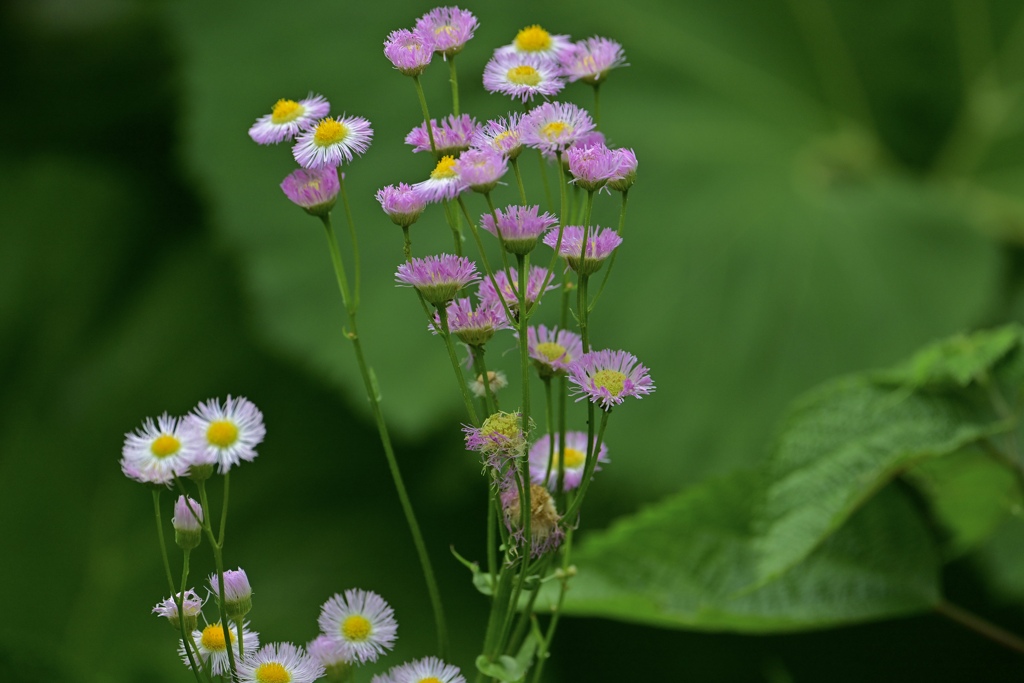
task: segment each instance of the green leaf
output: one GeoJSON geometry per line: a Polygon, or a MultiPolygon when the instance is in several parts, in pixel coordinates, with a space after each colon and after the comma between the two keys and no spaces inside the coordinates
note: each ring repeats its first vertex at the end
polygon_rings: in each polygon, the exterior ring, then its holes
{"type": "Polygon", "coordinates": [[[525,674],[525,669],[521,667],[517,659],[507,655],[501,655],[496,662],[492,662],[484,655],[479,655],[476,660],[476,666],[479,671],[486,675],[508,683],[515,683],[523,678],[525,674]]]}
{"type": "MultiPolygon", "coordinates": [[[[574,615],[604,617],[665,627],[762,633],[812,629],[916,613],[930,609],[939,600],[938,558],[925,525],[905,496],[889,487],[801,563],[779,579],[748,593],[740,590],[752,581],[757,551],[752,524],[753,505],[762,484],[759,473],[745,472],[707,482],[620,522],[607,531],[586,536],[572,557],[579,570],[566,595],[565,611],[574,615]]],[[[548,608],[557,601],[558,587],[551,582],[538,600],[538,612],[548,608]]]]}

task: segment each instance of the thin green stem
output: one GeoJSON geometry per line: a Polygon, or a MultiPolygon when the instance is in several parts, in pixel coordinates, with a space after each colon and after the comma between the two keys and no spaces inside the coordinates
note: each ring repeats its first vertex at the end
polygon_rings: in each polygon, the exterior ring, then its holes
{"type": "MultiPolygon", "coordinates": [[[[592,311],[604,290],[610,276],[611,271],[618,253],[618,248],[612,254],[609,260],[600,285],[596,294],[588,307],[588,311],[592,311]]],[[[622,199],[617,234],[621,237],[624,230],[627,203],[628,201],[628,189],[621,193],[622,199]]]]}
{"type": "Polygon", "coordinates": [[[579,509],[590,485],[596,465],[597,458],[611,411],[602,411],[602,418],[595,442],[594,437],[594,406],[593,402],[588,402],[588,435],[587,454],[583,477],[578,492],[567,509],[563,518],[568,524],[572,525],[575,514],[579,509]]]}
{"type": "MultiPolygon", "coordinates": [[[[198,484],[200,496],[200,501],[204,514],[205,526],[209,536],[214,557],[218,588],[217,591],[221,625],[229,661],[229,665],[232,680],[237,680],[237,671],[228,618],[224,606],[224,599],[225,593],[223,559],[221,541],[214,541],[212,533],[212,525],[209,521],[211,511],[206,490],[205,481],[200,481],[198,484]]],[[[243,650],[239,649],[239,655],[243,650]]]]}
{"type": "Polygon", "coordinates": [[[174,594],[174,582],[168,557],[159,503],[161,490],[160,488],[154,488],[152,492],[157,533],[163,562],[170,592],[173,597],[174,594]]]}
{"type": "Polygon", "coordinates": [[[483,346],[472,346],[471,350],[474,372],[480,377],[484,387],[484,395],[482,398],[486,414],[492,414],[498,410],[497,405],[497,400],[491,385],[484,357],[485,350],[483,346]]]}
{"type": "Polygon", "coordinates": [[[452,232],[454,241],[454,251],[457,256],[462,256],[462,237],[459,228],[459,224],[457,212],[453,213],[451,203],[448,199],[442,203],[445,214],[446,220],[452,232]]]}
{"type": "Polygon", "coordinates": [[[499,226],[497,213],[489,192],[485,192],[484,196],[490,212],[495,229],[495,232],[500,244],[500,251],[504,270],[507,276],[510,270],[508,258],[508,252],[502,232],[499,226]]]}
{"type": "Polygon", "coordinates": [[[563,545],[563,555],[561,585],[558,601],[553,614],[543,643],[539,645],[537,655],[537,664],[534,671],[533,683],[539,683],[544,665],[548,657],[548,653],[561,615],[570,576],[571,554],[574,532],[571,526],[566,532],[566,539],[563,545]]]}
{"type": "MultiPolygon", "coordinates": [[[[538,157],[540,168],[540,173],[542,184],[544,188],[547,205],[549,211],[553,211],[553,201],[548,180],[545,160],[542,154],[538,151],[538,157]]],[[[560,154],[557,163],[560,170],[560,177],[563,172],[561,168],[561,158],[560,154]]]]}
{"type": "Polygon", "coordinates": [[[224,473],[224,483],[222,507],[217,545],[223,547],[225,535],[229,496],[230,471],[224,473]]]}
{"type": "Polygon", "coordinates": [[[1020,654],[1024,654],[1024,639],[991,623],[964,609],[943,599],[935,608],[936,613],[957,623],[988,639],[1020,654]]]}
{"type": "Polygon", "coordinates": [[[600,103],[599,92],[601,83],[598,80],[593,84],[594,100],[594,124],[596,129],[600,129],[600,103]]]}
{"type": "Polygon", "coordinates": [[[467,385],[462,367],[458,360],[452,340],[449,325],[446,305],[438,305],[436,307],[441,325],[440,332],[446,347],[469,417],[474,426],[480,425],[480,419],[473,404],[472,396],[467,385]]]}
{"type": "Polygon", "coordinates": [[[433,131],[433,127],[431,121],[425,96],[419,76],[412,76],[417,93],[424,119],[424,124],[426,128],[432,154],[436,157],[437,151],[433,131]]]}
{"type": "Polygon", "coordinates": [[[554,435],[554,413],[551,380],[551,377],[543,377],[543,381],[545,393],[546,419],[546,431],[549,443],[547,464],[543,480],[541,484],[548,487],[553,464],[555,440],[554,435]]]}
{"type": "Polygon", "coordinates": [[[547,270],[548,274],[540,291],[545,291],[549,283],[554,277],[554,269],[558,259],[564,235],[564,229],[567,223],[566,217],[567,201],[565,174],[561,162],[561,152],[556,152],[557,160],[556,165],[559,172],[560,203],[559,224],[559,230],[553,252],[552,257],[547,270]]]}
{"type": "Polygon", "coordinates": [[[522,178],[521,172],[518,163],[518,157],[514,157],[510,161],[517,183],[520,194],[521,201],[523,205],[527,205],[527,198],[525,189],[522,178]]]}
{"type": "Polygon", "coordinates": [[[484,266],[485,276],[488,277],[502,305],[507,317],[510,322],[516,320],[505,297],[494,276],[494,272],[491,268],[481,239],[477,227],[470,217],[466,205],[460,195],[458,202],[462,210],[465,215],[481,256],[481,260],[484,266]]]}
{"type": "Polygon", "coordinates": [[[411,261],[412,257],[412,247],[409,226],[402,226],[403,234],[403,255],[407,263],[411,261]]]}
{"type": "Polygon", "coordinates": [[[359,252],[359,245],[357,235],[350,204],[347,195],[343,174],[339,167],[338,171],[340,190],[352,244],[354,259],[354,308],[358,309],[360,304],[361,278],[361,261],[358,257],[359,252]]]}
{"type": "Polygon", "coordinates": [[[202,683],[203,679],[200,675],[200,669],[197,665],[193,653],[199,651],[191,632],[186,633],[184,605],[184,597],[189,571],[189,565],[190,551],[186,548],[183,552],[183,567],[180,591],[174,598],[177,610],[182,642],[191,669],[198,683],[202,683]]]}
{"type": "Polygon", "coordinates": [[[459,102],[458,81],[454,55],[447,57],[447,59],[449,66],[449,77],[452,94],[452,110],[454,116],[459,116],[460,112],[459,102]]]}

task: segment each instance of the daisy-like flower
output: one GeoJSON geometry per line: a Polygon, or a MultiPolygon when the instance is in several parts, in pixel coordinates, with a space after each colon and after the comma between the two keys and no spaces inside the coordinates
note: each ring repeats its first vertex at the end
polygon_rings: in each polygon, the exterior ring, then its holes
{"type": "Polygon", "coordinates": [[[484,193],[490,192],[497,184],[500,179],[508,170],[508,163],[506,157],[499,152],[483,149],[470,149],[462,154],[455,163],[454,170],[465,184],[475,192],[484,193]]]}
{"type": "MultiPolygon", "coordinates": [[[[457,116],[451,115],[440,120],[440,124],[435,120],[431,118],[430,123],[437,155],[441,156],[448,155],[456,156],[463,151],[469,149],[472,137],[480,127],[476,120],[467,114],[457,116]]],[[[432,151],[429,137],[425,122],[410,131],[405,138],[405,143],[413,146],[413,152],[428,152],[432,151]]]]}
{"type": "Polygon", "coordinates": [[[340,184],[336,167],[329,166],[317,169],[297,169],[287,176],[281,183],[281,188],[288,199],[311,215],[318,216],[324,216],[328,214],[335,204],[340,190],[340,184]]]}
{"type": "Polygon", "coordinates": [[[453,199],[468,188],[468,184],[461,178],[456,170],[456,161],[454,157],[445,155],[439,160],[429,178],[413,185],[412,188],[419,193],[422,198],[429,203],[435,203],[447,200],[453,199]]]}
{"type": "Polygon", "coordinates": [[[554,327],[549,329],[543,325],[527,327],[527,332],[528,353],[542,378],[547,378],[566,375],[570,363],[582,355],[582,339],[579,335],[571,331],[554,327]]]}
{"type": "MultiPolygon", "coordinates": [[[[535,558],[558,548],[564,539],[564,532],[558,524],[561,518],[547,489],[536,484],[530,484],[530,512],[531,542],[530,555],[535,558]]],[[[513,539],[522,547],[525,540],[522,525],[522,510],[517,486],[510,486],[503,491],[500,497],[505,519],[505,523],[513,539]]]]}
{"type": "Polygon", "coordinates": [[[243,397],[232,398],[229,394],[223,406],[218,398],[199,404],[187,418],[189,430],[198,435],[204,448],[195,459],[195,464],[217,464],[219,473],[224,474],[242,461],[252,461],[257,457],[256,446],[261,443],[266,433],[262,414],[252,402],[243,397]]]}
{"type": "Polygon", "coordinates": [[[203,601],[193,589],[187,589],[183,596],[179,593],[160,602],[151,611],[161,617],[167,618],[174,629],[180,630],[179,612],[177,602],[181,595],[183,613],[186,630],[191,631],[196,628],[198,615],[202,612],[203,601]]]}
{"type": "Polygon", "coordinates": [[[495,53],[506,54],[531,55],[538,56],[550,61],[558,63],[560,55],[572,48],[572,43],[568,35],[555,35],[550,33],[537,24],[523,28],[519,31],[511,44],[497,49],[495,53]]]}
{"type": "Polygon", "coordinates": [[[397,625],[392,608],[377,593],[350,588],[342,595],[336,594],[322,605],[318,621],[321,630],[338,645],[348,661],[362,663],[374,661],[386,651],[391,649],[397,637],[397,625]]]}
{"type": "MultiPolygon", "coordinates": [[[[567,157],[568,150],[595,145],[606,145],[606,139],[603,133],[596,130],[592,130],[577,137],[575,141],[561,154],[561,161],[564,169],[568,171],[569,167],[567,157]]],[[[542,151],[542,155],[549,161],[554,162],[558,161],[558,155],[553,151],[542,151]]]]}
{"type": "Polygon", "coordinates": [[[378,190],[376,197],[383,210],[395,224],[404,227],[408,227],[416,221],[424,209],[427,203],[421,191],[401,182],[398,186],[390,185],[378,190]]]}
{"type": "Polygon", "coordinates": [[[373,134],[372,126],[365,118],[344,116],[332,118],[321,118],[314,127],[309,129],[299,135],[293,148],[293,156],[300,166],[307,168],[335,167],[352,161],[355,154],[363,154],[370,145],[373,134]]]}
{"type": "Polygon", "coordinates": [[[576,386],[570,391],[578,396],[577,401],[587,398],[607,411],[615,405],[621,404],[625,398],[631,396],[639,398],[654,392],[655,388],[647,367],[637,361],[636,357],[626,351],[607,349],[584,354],[569,366],[569,382],[576,386]]]}
{"type": "Polygon", "coordinates": [[[523,255],[530,253],[535,247],[541,235],[549,229],[558,224],[558,219],[549,213],[539,214],[539,206],[528,206],[510,205],[504,211],[496,209],[497,225],[495,225],[495,216],[488,214],[481,215],[480,225],[486,230],[502,239],[505,250],[512,254],[523,255]]]}
{"type": "Polygon", "coordinates": [[[635,154],[632,149],[621,148],[613,150],[618,163],[615,175],[608,182],[607,187],[613,190],[623,192],[631,188],[635,181],[638,162],[635,154]]]}
{"type": "Polygon", "coordinates": [[[521,423],[523,418],[519,412],[510,413],[500,411],[487,417],[479,428],[468,425],[463,426],[467,450],[478,452],[482,454],[487,465],[500,470],[507,460],[524,456],[526,446],[526,436],[521,423]]]}
{"type": "MultiPolygon", "coordinates": [[[[559,253],[573,270],[584,275],[590,275],[599,270],[604,261],[623,241],[615,230],[594,225],[586,230],[586,243],[584,251],[584,228],[580,226],[564,226],[559,253]]],[[[544,243],[555,249],[558,237],[558,230],[551,230],[544,238],[544,243]]]]}
{"type": "MultiPolygon", "coordinates": [[[[192,639],[196,643],[200,662],[196,663],[203,665],[209,662],[211,674],[217,676],[230,674],[229,656],[227,652],[228,643],[225,639],[223,625],[219,622],[207,624],[202,631],[196,630],[192,632],[192,639]]],[[[248,623],[242,624],[242,637],[244,652],[239,652],[238,637],[238,624],[228,623],[230,646],[236,662],[240,661],[254,653],[259,647],[258,633],[248,630],[248,623]]],[[[179,638],[179,655],[188,667],[189,663],[184,642],[179,638]]]]}
{"type": "Polygon", "coordinates": [[[216,573],[210,574],[208,581],[212,592],[217,598],[229,619],[238,620],[245,616],[251,609],[252,603],[251,599],[252,590],[245,571],[240,568],[236,570],[227,570],[223,571],[224,589],[224,599],[220,601],[219,581],[216,573]]]}
{"type": "Polygon", "coordinates": [[[597,85],[605,79],[610,70],[622,66],[626,66],[625,57],[621,44],[606,38],[598,37],[592,37],[573,44],[571,48],[562,54],[560,58],[563,74],[571,83],[580,80],[593,85],[597,85]]]}
{"type": "Polygon", "coordinates": [[[537,148],[544,152],[557,153],[563,151],[574,143],[578,138],[594,129],[593,120],[586,111],[571,103],[555,102],[545,102],[523,117],[520,127],[520,136],[525,145],[537,148]]]}
{"type": "MultiPolygon", "coordinates": [[[[555,435],[553,452],[550,435],[545,434],[530,447],[529,458],[531,481],[535,484],[544,485],[547,474],[546,486],[553,492],[557,490],[558,469],[560,461],[564,469],[564,490],[573,490],[581,484],[583,476],[587,450],[587,432],[569,431],[566,435],[564,458],[559,450],[559,436],[555,435]]],[[[600,470],[600,463],[609,462],[607,454],[608,450],[606,444],[602,443],[598,453],[595,471],[600,470]]]]}
{"type": "Polygon", "coordinates": [[[573,146],[568,149],[565,154],[570,173],[574,176],[573,183],[589,192],[595,191],[604,187],[608,181],[617,176],[621,161],[618,154],[608,148],[603,144],[596,144],[583,147],[573,146]]]}
{"type": "Polygon", "coordinates": [[[125,475],[140,482],[169,485],[176,476],[185,476],[194,458],[203,448],[202,441],[185,426],[185,420],[180,420],[165,413],[155,420],[147,418],[140,429],[126,434],[120,464],[125,475]]]}
{"type": "Polygon", "coordinates": [[[486,148],[502,153],[510,160],[517,159],[523,148],[518,129],[523,115],[516,113],[511,113],[508,117],[495,120],[490,120],[476,131],[471,140],[471,148],[486,148]]]}
{"type": "Polygon", "coordinates": [[[307,653],[325,668],[327,677],[333,680],[341,680],[350,671],[352,663],[346,656],[340,644],[326,634],[322,634],[306,645],[307,653]]]}
{"type": "MultiPolygon", "coordinates": [[[[497,290],[489,278],[484,278],[479,285],[478,294],[482,305],[496,303],[500,308],[501,304],[499,293],[515,318],[518,319],[519,312],[518,291],[518,273],[514,268],[507,271],[499,271],[494,274],[494,280],[497,285],[497,290]]],[[[526,296],[526,308],[528,312],[538,302],[543,293],[557,288],[558,284],[553,279],[547,268],[540,266],[531,266],[527,277],[526,296]]]]}
{"type": "MultiPolygon", "coordinates": [[[[452,301],[447,305],[446,310],[449,331],[454,334],[464,343],[470,346],[481,346],[491,339],[497,330],[511,328],[499,303],[491,302],[479,305],[475,311],[469,298],[460,298],[452,301]]],[[[439,315],[435,313],[434,322],[430,326],[431,331],[436,335],[441,327],[439,315]]]]}
{"type": "Polygon", "coordinates": [[[243,659],[237,664],[238,681],[245,683],[311,683],[325,674],[325,667],[301,648],[289,643],[267,644],[253,654],[243,659]]]}
{"type": "Polygon", "coordinates": [[[380,683],[385,680],[394,683],[466,683],[466,680],[458,667],[447,663],[435,657],[428,657],[393,667],[385,676],[377,676],[370,683],[380,683]]]}
{"type": "Polygon", "coordinates": [[[396,273],[396,281],[404,285],[415,287],[423,296],[426,301],[434,305],[443,305],[453,300],[458,292],[467,285],[479,279],[475,264],[467,258],[449,254],[436,255],[423,258],[413,258],[408,262],[400,264],[396,273]]]}
{"type": "Polygon", "coordinates": [[[458,54],[473,35],[475,30],[478,26],[478,19],[470,12],[453,5],[453,7],[438,7],[425,14],[417,20],[415,30],[432,43],[434,51],[447,58],[458,54]]]}
{"type": "Polygon", "coordinates": [[[483,76],[483,85],[487,91],[501,93],[525,102],[539,95],[546,97],[557,94],[564,88],[565,82],[560,77],[560,70],[553,62],[542,57],[530,54],[498,53],[485,65],[483,76]]]}
{"type": "Polygon", "coordinates": [[[384,54],[401,73],[408,76],[419,76],[430,63],[434,52],[434,46],[428,38],[419,33],[401,29],[390,33],[384,45],[384,54]]]}
{"type": "Polygon", "coordinates": [[[479,375],[472,381],[468,385],[476,398],[482,398],[486,395],[488,386],[493,394],[509,386],[507,376],[503,371],[487,371],[487,383],[485,384],[483,375],[479,375]]]}
{"type": "Polygon", "coordinates": [[[197,547],[201,541],[203,514],[200,503],[182,494],[177,500],[174,507],[174,515],[172,519],[172,525],[175,531],[175,542],[180,548],[191,550],[197,547]]]}
{"type": "Polygon", "coordinates": [[[314,125],[317,120],[327,115],[330,107],[329,103],[323,96],[310,94],[307,98],[297,101],[286,99],[280,99],[273,105],[271,113],[258,119],[248,131],[251,138],[259,144],[273,144],[292,139],[301,132],[314,125]]]}

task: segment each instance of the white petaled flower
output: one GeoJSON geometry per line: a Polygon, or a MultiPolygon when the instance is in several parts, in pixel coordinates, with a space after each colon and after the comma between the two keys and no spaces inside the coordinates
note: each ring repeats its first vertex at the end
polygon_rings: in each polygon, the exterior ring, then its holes
{"type": "Polygon", "coordinates": [[[237,665],[238,680],[244,683],[311,683],[325,674],[325,667],[309,655],[302,649],[290,643],[267,644],[254,654],[246,657],[237,665]]]}
{"type": "Polygon", "coordinates": [[[202,445],[201,454],[195,458],[196,464],[217,464],[219,473],[224,474],[242,461],[252,461],[257,455],[255,448],[263,439],[266,433],[262,414],[252,402],[243,397],[233,398],[229,395],[224,405],[217,398],[199,404],[187,418],[189,430],[197,433],[202,445]]]}
{"type": "Polygon", "coordinates": [[[325,97],[311,94],[302,100],[279,99],[273,106],[271,113],[261,117],[249,129],[249,136],[259,144],[275,144],[285,140],[290,140],[328,114],[330,106],[325,97]]]}
{"type": "Polygon", "coordinates": [[[396,666],[387,673],[393,683],[466,683],[466,680],[458,667],[447,663],[435,657],[428,657],[396,666]]]}
{"type": "MultiPolygon", "coordinates": [[[[230,671],[230,662],[223,627],[220,622],[208,624],[202,631],[196,630],[192,632],[192,639],[198,651],[199,661],[196,663],[205,665],[209,661],[211,675],[227,675],[230,671]]],[[[229,623],[229,631],[230,643],[235,660],[238,661],[250,655],[259,648],[259,642],[258,633],[249,630],[247,621],[242,628],[242,645],[244,652],[239,652],[238,635],[238,628],[236,624],[229,623]]],[[[188,667],[189,662],[184,643],[179,639],[179,655],[188,667]]]]}
{"type": "Polygon", "coordinates": [[[322,605],[318,621],[322,631],[339,645],[341,650],[350,661],[362,663],[374,661],[387,650],[391,649],[397,637],[397,625],[392,608],[377,593],[351,588],[342,595],[336,594],[322,605]]]}
{"type": "Polygon", "coordinates": [[[202,442],[185,426],[185,421],[164,413],[154,422],[152,418],[147,418],[140,429],[126,434],[120,464],[125,475],[139,482],[169,485],[174,478],[186,474],[194,456],[202,450],[202,442]]]}
{"type": "Polygon", "coordinates": [[[324,118],[318,121],[315,127],[308,128],[297,137],[293,150],[293,156],[300,166],[309,169],[317,169],[325,167],[335,167],[352,161],[355,154],[362,154],[369,148],[373,135],[373,131],[369,121],[362,117],[353,117],[344,116],[333,118],[324,118]]]}

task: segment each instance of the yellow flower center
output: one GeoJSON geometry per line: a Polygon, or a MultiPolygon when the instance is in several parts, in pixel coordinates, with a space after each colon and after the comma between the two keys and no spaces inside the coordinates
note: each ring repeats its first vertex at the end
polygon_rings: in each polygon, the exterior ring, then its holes
{"type": "Polygon", "coordinates": [[[292,678],[289,672],[282,664],[275,662],[269,662],[260,665],[255,671],[255,680],[259,683],[290,683],[292,678]]]}
{"type": "Polygon", "coordinates": [[[455,177],[457,174],[455,170],[455,160],[453,156],[446,155],[442,157],[431,174],[431,179],[447,179],[455,177]]]}
{"type": "Polygon", "coordinates": [[[370,636],[372,629],[371,623],[364,617],[360,615],[351,615],[345,619],[341,626],[341,633],[346,640],[358,642],[364,641],[370,636]]]}
{"type": "Polygon", "coordinates": [[[164,434],[154,440],[151,445],[150,449],[153,455],[158,458],[163,458],[174,454],[180,449],[181,443],[175,436],[164,434]]]}
{"type": "Polygon", "coordinates": [[[515,132],[506,130],[494,136],[493,141],[493,145],[497,147],[508,138],[515,136],[515,132]]]}
{"type": "Polygon", "coordinates": [[[541,127],[540,133],[550,140],[555,140],[561,137],[567,132],[571,132],[571,127],[566,123],[562,121],[553,121],[541,127]]]}
{"type": "Polygon", "coordinates": [[[481,427],[481,434],[486,437],[494,434],[498,434],[509,439],[516,439],[519,435],[519,420],[517,414],[500,412],[492,415],[486,419],[481,427]]]}
{"type": "Polygon", "coordinates": [[[527,65],[520,65],[510,69],[507,73],[507,78],[509,82],[520,85],[537,86],[541,80],[541,75],[534,67],[527,65]]]}
{"type": "Polygon", "coordinates": [[[514,41],[515,45],[519,50],[533,52],[548,50],[551,46],[552,42],[550,34],[538,25],[532,25],[519,31],[514,41]]]}
{"type": "Polygon", "coordinates": [[[273,123],[278,124],[286,123],[294,120],[304,113],[304,107],[296,101],[284,99],[280,99],[273,105],[271,119],[273,123]]]}
{"type": "Polygon", "coordinates": [[[618,396],[623,389],[626,375],[619,371],[608,369],[603,369],[594,374],[593,380],[596,387],[607,389],[612,396],[618,396]]]}
{"type": "MultiPolygon", "coordinates": [[[[576,449],[566,447],[564,462],[566,468],[577,468],[583,465],[585,461],[585,453],[576,449]]],[[[555,450],[552,460],[552,467],[557,470],[560,458],[559,452],[555,450]]]]}
{"type": "Polygon", "coordinates": [[[435,36],[438,36],[442,34],[449,35],[454,34],[454,28],[450,25],[446,25],[438,26],[435,30],[435,36]]]}
{"type": "Polygon", "coordinates": [[[225,420],[219,420],[211,423],[208,428],[206,434],[208,442],[220,448],[226,448],[234,444],[238,437],[239,431],[236,425],[229,421],[225,420]]]}
{"type": "MultiPolygon", "coordinates": [[[[224,635],[223,626],[219,623],[207,625],[202,632],[201,643],[206,650],[215,651],[226,651],[226,645],[224,635]]],[[[232,643],[236,640],[234,633],[229,630],[229,636],[232,643]]]]}
{"type": "Polygon", "coordinates": [[[420,679],[418,683],[442,683],[438,677],[431,676],[420,679]]]}
{"type": "Polygon", "coordinates": [[[545,342],[537,345],[536,350],[551,361],[559,360],[566,363],[572,360],[565,347],[554,342],[545,342]]]}
{"type": "Polygon", "coordinates": [[[334,119],[327,118],[319,121],[314,134],[314,142],[317,146],[324,147],[341,142],[348,136],[348,128],[340,122],[334,119]]]}

